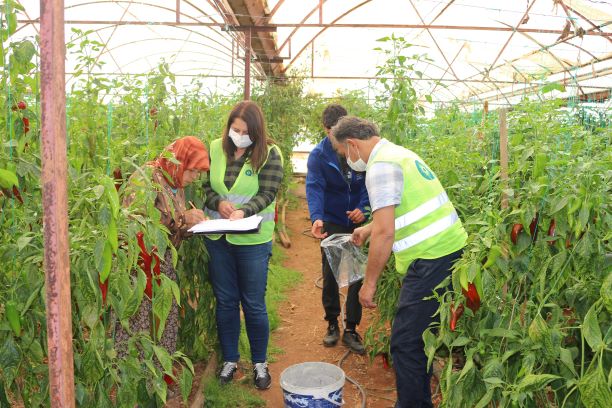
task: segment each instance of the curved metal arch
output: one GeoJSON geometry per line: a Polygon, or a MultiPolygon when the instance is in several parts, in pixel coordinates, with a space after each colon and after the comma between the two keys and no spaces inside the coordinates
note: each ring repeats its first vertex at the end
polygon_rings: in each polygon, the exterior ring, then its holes
{"type": "MultiPolygon", "coordinates": [[[[283,43],[278,49],[279,52],[285,47],[295,33],[299,30],[300,26],[296,26],[292,31],[287,38],[283,43]]],[[[301,21],[299,25],[304,24],[305,21],[313,15],[315,11],[319,10],[319,6],[315,6],[301,21]]],[[[326,0],[322,0],[322,2],[321,7],[326,1],[326,0]]]]}
{"type": "MultiPolygon", "coordinates": [[[[105,3],[116,4],[126,3],[130,5],[135,3],[129,0],[103,0],[101,1],[90,1],[73,5],[71,6],[65,7],[65,9],[85,6],[96,5],[105,3]]],[[[214,42],[221,46],[226,47],[229,52],[231,49],[220,42],[197,31],[183,26],[168,26],[187,30],[188,31],[197,34],[214,42]]],[[[177,10],[166,7],[141,1],[137,4],[153,8],[157,8],[174,13],[177,10]]],[[[227,36],[210,26],[202,26],[211,30],[222,38],[227,40],[227,36]]],[[[188,18],[196,22],[200,22],[200,20],[194,16],[180,11],[179,14],[188,18]]],[[[204,11],[190,4],[193,7],[204,14],[204,16],[213,22],[217,23],[212,17],[204,13],[204,11]]],[[[116,24],[105,27],[105,28],[112,27],[116,27],[120,24],[116,24]]]]}
{"type": "MultiPolygon", "coordinates": [[[[100,1],[91,1],[69,6],[64,9],[77,7],[95,5],[103,3],[118,4],[123,3],[134,4],[134,1],[124,0],[104,0],[100,1]]],[[[159,8],[174,13],[176,10],[169,8],[141,1],[137,4],[153,8],[159,8]]],[[[190,15],[186,13],[180,12],[180,15],[184,16],[198,23],[202,22],[195,17],[190,15]]],[[[214,29],[214,27],[208,26],[201,26],[213,31],[214,33],[219,35],[223,38],[226,38],[222,33],[214,29]]],[[[212,21],[210,22],[217,23],[211,16],[205,14],[205,18],[206,17],[212,21]]],[[[185,28],[182,26],[173,26],[179,28],[185,28]]],[[[120,24],[118,24],[110,26],[116,26],[120,24]]],[[[203,12],[203,11],[199,9],[197,10],[203,12]]]]}
{"type": "MultiPolygon", "coordinates": [[[[296,55],[284,68],[283,73],[287,71],[299,57],[303,53],[305,49],[313,43],[315,39],[319,37],[322,33],[326,31],[329,27],[324,27],[309,41],[303,47],[296,55]]],[[[364,1],[345,12],[332,21],[331,24],[335,23],[349,14],[355,10],[372,1],[373,0],[364,0],[364,1]]],[[[311,16],[309,15],[302,21],[304,21],[311,16]]],[[[297,31],[297,28],[292,34],[297,31]]]]}
{"type": "MultiPolygon", "coordinates": [[[[150,54],[145,57],[146,58],[164,55],[171,55],[170,53],[166,52],[159,52],[151,54],[150,54]]],[[[127,66],[132,64],[142,59],[144,57],[139,57],[135,59],[134,59],[127,63],[123,64],[120,68],[122,69],[127,66]]],[[[203,52],[191,51],[185,51],[184,53],[194,54],[199,55],[204,55],[208,56],[209,54],[203,52]]],[[[203,61],[193,60],[191,61],[196,63],[200,62],[204,62],[203,61]]],[[[188,62],[185,60],[179,60],[182,62],[188,62]]],[[[175,61],[176,64],[179,61],[175,61]]],[[[214,64],[217,65],[219,64],[214,64]]],[[[223,71],[218,71],[221,72],[223,71]]]]}
{"type": "MultiPolygon", "coordinates": [[[[550,53],[549,49],[566,42],[570,40],[579,36],[578,34],[574,34],[561,40],[556,40],[553,44],[547,45],[542,45],[536,42],[540,47],[539,49],[536,49],[529,52],[513,59],[499,64],[490,69],[488,72],[491,72],[497,69],[502,67],[507,64],[511,64],[518,61],[525,59],[530,56],[537,54],[541,52],[548,52],[550,53]]],[[[485,75],[485,72],[478,70],[478,73],[473,75],[467,78],[470,79],[476,77],[480,75],[485,75]]],[[[612,21],[609,21],[597,27],[598,28],[602,28],[612,24],[612,21]]],[[[587,65],[591,63],[593,61],[589,61],[587,65]]],[[[597,62],[604,61],[601,60],[597,62]]]]}
{"type": "MultiPolygon", "coordinates": [[[[230,56],[230,55],[210,45],[195,41],[191,40],[187,40],[179,38],[164,37],[162,38],[155,38],[141,39],[122,43],[113,48],[109,48],[102,54],[109,53],[109,54],[113,51],[125,46],[151,41],[165,40],[181,42],[199,45],[203,47],[213,49],[211,50],[219,51],[222,55],[226,56],[230,56]]],[[[230,63],[231,63],[231,58],[223,60],[230,63]]]]}
{"type": "MultiPolygon", "coordinates": [[[[207,40],[209,40],[217,44],[228,51],[223,54],[232,56],[230,61],[239,61],[238,66],[244,68],[244,62],[238,59],[233,59],[233,51],[228,47],[221,43],[195,30],[191,29],[187,27],[179,26],[172,26],[175,28],[184,30],[197,35],[207,40]]],[[[113,28],[119,25],[110,25],[108,26],[101,27],[94,30],[90,30],[89,33],[98,33],[101,31],[113,28]]],[[[72,42],[76,41],[85,36],[79,36],[70,41],[72,42]]],[[[121,70],[126,64],[121,65],[117,64],[118,69],[121,70]]],[[[66,79],[70,81],[74,75],[72,75],[66,79]]],[[[112,58],[112,54],[108,53],[110,54],[112,58]]],[[[160,37],[153,39],[154,40],[160,37]]],[[[116,49],[116,47],[112,49],[116,49]]]]}

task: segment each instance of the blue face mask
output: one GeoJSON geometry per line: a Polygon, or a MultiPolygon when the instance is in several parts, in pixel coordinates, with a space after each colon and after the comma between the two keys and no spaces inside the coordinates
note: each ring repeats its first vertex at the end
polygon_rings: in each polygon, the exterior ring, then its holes
{"type": "Polygon", "coordinates": [[[359,150],[357,150],[358,157],[359,157],[357,161],[353,162],[350,158],[349,150],[350,146],[347,142],[347,155],[346,157],[348,166],[353,170],[357,172],[365,172],[367,167],[367,164],[360,156],[359,150]]]}
{"type": "Polygon", "coordinates": [[[248,134],[242,135],[239,134],[232,129],[230,128],[228,132],[229,137],[231,138],[236,147],[240,148],[244,148],[248,147],[253,143],[250,138],[248,134]]]}

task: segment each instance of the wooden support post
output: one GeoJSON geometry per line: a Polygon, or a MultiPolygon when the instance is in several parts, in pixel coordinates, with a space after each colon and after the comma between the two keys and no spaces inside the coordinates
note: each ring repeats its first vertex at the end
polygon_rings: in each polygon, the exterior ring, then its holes
{"type": "Polygon", "coordinates": [[[251,59],[251,28],[245,31],[245,71],[244,76],[245,74],[244,91],[244,100],[250,100],[250,81],[251,59]]]}
{"type": "Polygon", "coordinates": [[[70,408],[75,406],[70,281],[69,240],[68,231],[66,134],[65,55],[64,0],[40,0],[41,95],[42,115],[41,125],[42,193],[44,236],[44,266],[46,278],[46,305],[50,404],[51,408],[70,408]]]}
{"type": "MultiPolygon", "coordinates": [[[[500,175],[501,185],[504,190],[508,188],[508,140],[507,115],[507,109],[503,108],[499,110],[500,146],[500,175]]],[[[507,209],[509,205],[508,202],[508,197],[506,193],[502,192],[501,207],[503,209],[507,209]]]]}
{"type": "Polygon", "coordinates": [[[175,13],[176,23],[180,23],[180,1],[182,0],[176,0],[176,4],[175,13]]]}

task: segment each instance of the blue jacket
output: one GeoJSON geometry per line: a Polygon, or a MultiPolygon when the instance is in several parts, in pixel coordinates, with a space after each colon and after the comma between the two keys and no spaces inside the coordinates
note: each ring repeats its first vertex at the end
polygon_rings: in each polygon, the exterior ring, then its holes
{"type": "Polygon", "coordinates": [[[307,164],[306,193],[311,221],[321,220],[348,227],[354,225],[347,216],[345,211],[351,211],[358,207],[368,218],[369,208],[369,200],[365,184],[365,173],[351,172],[350,185],[343,177],[337,155],[332,146],[329,138],[325,137],[310,153],[307,164]],[[366,214],[366,206],[368,211],[366,214]]]}

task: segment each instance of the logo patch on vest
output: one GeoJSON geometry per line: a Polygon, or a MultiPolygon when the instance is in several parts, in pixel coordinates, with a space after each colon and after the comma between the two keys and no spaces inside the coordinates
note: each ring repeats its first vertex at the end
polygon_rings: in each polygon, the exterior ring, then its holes
{"type": "Polygon", "coordinates": [[[248,176],[252,176],[252,174],[253,174],[251,170],[246,170],[245,174],[248,176]]]}
{"type": "Polygon", "coordinates": [[[417,169],[423,178],[427,179],[428,180],[432,180],[436,177],[435,176],[431,170],[425,165],[419,161],[417,159],[415,162],[417,169]]]}

